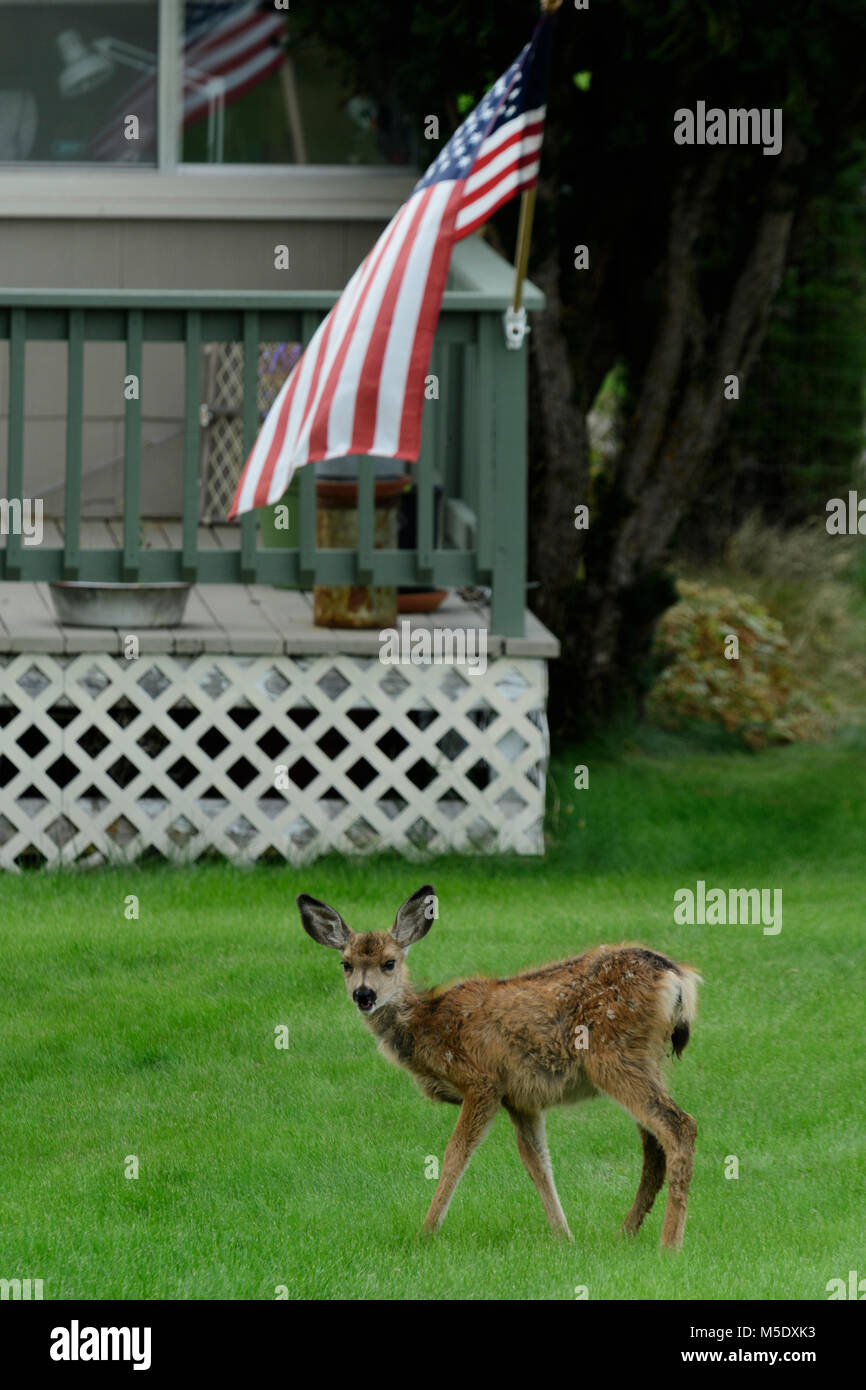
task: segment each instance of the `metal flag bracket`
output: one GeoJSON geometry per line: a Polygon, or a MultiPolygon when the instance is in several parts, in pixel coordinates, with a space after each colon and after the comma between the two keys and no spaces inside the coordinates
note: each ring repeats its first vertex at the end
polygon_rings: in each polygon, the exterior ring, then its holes
{"type": "Polygon", "coordinates": [[[507,349],[518,350],[522,347],[526,335],[531,331],[525,307],[516,308],[512,305],[507,307],[503,315],[503,319],[506,345],[507,349]]]}

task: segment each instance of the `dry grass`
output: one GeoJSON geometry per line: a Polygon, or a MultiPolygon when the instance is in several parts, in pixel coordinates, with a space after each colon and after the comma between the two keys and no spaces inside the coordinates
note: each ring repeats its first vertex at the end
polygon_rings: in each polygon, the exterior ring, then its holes
{"type": "Polygon", "coordinates": [[[781,622],[796,671],[804,682],[833,697],[838,722],[860,722],[866,715],[866,543],[858,537],[828,536],[822,519],[786,532],[768,526],[753,514],[730,540],[722,563],[710,566],[682,565],[682,577],[701,584],[719,585],[750,594],[781,622]]]}

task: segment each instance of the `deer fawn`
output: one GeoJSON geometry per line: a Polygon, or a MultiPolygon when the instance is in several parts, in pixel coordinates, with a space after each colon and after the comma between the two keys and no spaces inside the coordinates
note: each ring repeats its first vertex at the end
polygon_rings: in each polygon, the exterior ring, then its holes
{"type": "Polygon", "coordinates": [[[403,903],[389,932],[352,932],[336,910],[305,894],[297,898],[303,927],[316,942],[340,951],[347,989],[386,1058],[410,1071],[427,1097],[462,1106],[444,1158],[440,1179],[424,1223],[424,1231],[432,1235],[439,1227],[471,1155],[481,1142],[501,1104],[514,1124],[519,1155],[538,1191],[552,1231],[572,1239],[555,1187],[545,1136],[544,1111],[606,1092],[636,1119],[643,1148],[643,1176],[622,1230],[636,1234],[667,1175],[668,1191],[661,1245],[673,1249],[682,1245],[697,1126],[693,1118],[676,1106],[663,1085],[661,1069],[668,1040],[678,1057],[688,1041],[700,977],[695,970],[637,945],[599,946],[570,959],[505,979],[473,979],[421,992],[412,987],[406,964],[407,949],[430,930],[436,903],[433,887],[426,885],[403,903]]]}

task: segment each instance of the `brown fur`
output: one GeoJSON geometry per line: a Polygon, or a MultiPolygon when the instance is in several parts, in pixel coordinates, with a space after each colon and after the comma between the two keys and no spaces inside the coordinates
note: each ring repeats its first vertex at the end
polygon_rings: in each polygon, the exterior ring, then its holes
{"type": "Polygon", "coordinates": [[[364,1018],[385,1056],[411,1073],[428,1098],[462,1105],[460,1115],[445,1154],[439,1184],[423,1226],[429,1234],[438,1230],[462,1172],[500,1107],[505,1108],[515,1128],[519,1153],[536,1187],[553,1231],[572,1238],[555,1189],[544,1131],[544,1112],[553,1106],[574,1103],[604,1091],[625,1108],[637,1121],[645,1155],[641,1183],[623,1229],[636,1234],[667,1175],[668,1193],[661,1244],[676,1249],[682,1242],[696,1133],[696,1122],[670,1100],[662,1080],[662,1063],[669,1041],[679,1053],[686,1044],[694,1009],[698,972],[638,945],[600,946],[569,959],[504,979],[477,978],[424,992],[412,986],[404,958],[409,946],[429,931],[436,900],[428,885],[402,904],[390,932],[353,933],[334,910],[303,894],[298,900],[303,926],[316,941],[340,950],[349,997],[374,1007],[364,1018]]]}

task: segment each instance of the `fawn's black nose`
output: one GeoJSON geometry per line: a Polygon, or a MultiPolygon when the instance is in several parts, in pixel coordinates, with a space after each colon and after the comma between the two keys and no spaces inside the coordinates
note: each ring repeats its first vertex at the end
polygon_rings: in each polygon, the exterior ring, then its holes
{"type": "Polygon", "coordinates": [[[353,991],[353,998],[361,1011],[366,1012],[371,1009],[376,1000],[376,995],[374,991],[365,986],[361,986],[353,991]]]}

